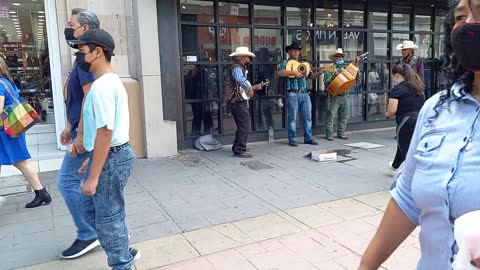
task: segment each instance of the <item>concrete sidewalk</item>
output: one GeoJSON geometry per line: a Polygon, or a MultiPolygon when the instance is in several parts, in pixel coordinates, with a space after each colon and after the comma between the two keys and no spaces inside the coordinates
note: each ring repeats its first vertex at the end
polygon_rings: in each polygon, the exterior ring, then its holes
{"type": "MultiPolygon", "coordinates": [[[[390,198],[389,193],[385,191],[302,207],[235,222],[227,223],[176,235],[134,244],[144,255],[135,265],[136,270],[156,269],[161,270],[315,270],[356,270],[360,261],[360,257],[377,228],[386,205],[390,198]]],[[[108,269],[103,251],[99,249],[77,260],[56,261],[24,268],[20,270],[71,270],[76,269],[93,270],[108,269]]],[[[415,231],[399,248],[381,269],[394,270],[414,269],[420,254],[418,242],[418,231],[415,231]]]]}
{"type": "MultiPolygon", "coordinates": [[[[251,160],[233,159],[229,148],[213,152],[184,151],[177,157],[153,160],[139,160],[126,190],[127,208],[127,220],[133,243],[146,243],[169,237],[177,237],[183,233],[215,226],[273,214],[285,219],[297,219],[287,210],[385,190],[391,185],[392,177],[387,175],[387,162],[393,158],[396,147],[393,128],[350,133],[351,140],[336,140],[332,142],[319,138],[320,146],[302,145],[297,148],[289,147],[285,141],[249,144],[255,158],[251,160]],[[318,149],[335,149],[341,154],[336,162],[319,163],[303,157],[307,152],[318,149]],[[342,144],[362,141],[385,145],[385,147],[367,150],[347,147],[342,144]]],[[[75,228],[61,196],[55,186],[56,173],[41,174],[43,182],[48,184],[55,201],[52,205],[34,209],[23,209],[24,203],[34,195],[30,194],[8,198],[6,205],[0,209],[0,244],[2,268],[9,269],[57,260],[60,252],[71,244],[75,236],[75,228]]],[[[100,266],[105,264],[104,259],[96,261],[100,266]]],[[[76,269],[62,266],[58,269],[76,269]]],[[[154,267],[141,267],[137,269],[149,269],[154,267]]],[[[299,233],[302,229],[288,232],[299,233]]],[[[168,247],[161,254],[168,253],[168,247]]],[[[204,254],[197,251],[196,256],[204,254]]],[[[159,253],[158,260],[163,256],[159,253]]]]}

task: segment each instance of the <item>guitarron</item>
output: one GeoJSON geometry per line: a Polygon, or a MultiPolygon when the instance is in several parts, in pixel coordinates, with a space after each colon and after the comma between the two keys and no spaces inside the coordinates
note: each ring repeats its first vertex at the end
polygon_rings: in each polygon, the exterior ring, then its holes
{"type": "MultiPolygon", "coordinates": [[[[358,65],[358,61],[354,61],[344,70],[328,85],[327,90],[332,96],[336,96],[341,94],[347,91],[352,88],[355,83],[359,68],[358,65]]],[[[360,55],[359,58],[365,57],[368,53],[360,55]]]]}

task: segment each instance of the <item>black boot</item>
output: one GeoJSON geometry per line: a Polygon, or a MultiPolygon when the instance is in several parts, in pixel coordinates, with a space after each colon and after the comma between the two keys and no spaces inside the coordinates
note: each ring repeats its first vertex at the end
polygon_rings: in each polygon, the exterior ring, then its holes
{"type": "Polygon", "coordinates": [[[47,205],[51,203],[52,200],[49,193],[48,192],[45,187],[43,189],[39,190],[35,190],[35,196],[34,200],[24,206],[27,208],[33,208],[41,206],[44,202],[47,205]]]}

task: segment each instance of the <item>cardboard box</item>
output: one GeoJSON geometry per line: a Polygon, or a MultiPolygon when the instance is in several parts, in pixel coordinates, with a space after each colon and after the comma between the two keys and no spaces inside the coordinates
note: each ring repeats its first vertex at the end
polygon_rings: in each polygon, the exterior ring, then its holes
{"type": "Polygon", "coordinates": [[[337,154],[335,151],[329,150],[316,150],[311,152],[311,157],[313,160],[320,161],[332,161],[337,159],[337,154]]]}

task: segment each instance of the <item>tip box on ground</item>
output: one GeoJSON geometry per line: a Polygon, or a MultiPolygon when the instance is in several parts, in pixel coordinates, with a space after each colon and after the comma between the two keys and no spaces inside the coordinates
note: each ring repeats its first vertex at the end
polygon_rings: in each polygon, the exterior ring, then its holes
{"type": "Polygon", "coordinates": [[[332,161],[337,159],[337,152],[330,150],[316,150],[311,152],[311,159],[318,161],[332,161]]]}

